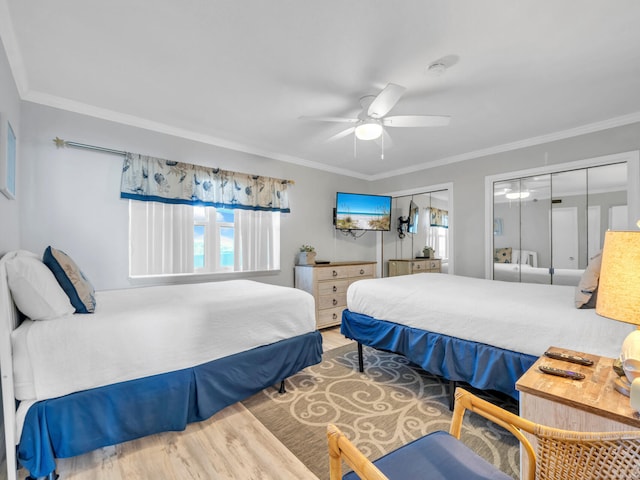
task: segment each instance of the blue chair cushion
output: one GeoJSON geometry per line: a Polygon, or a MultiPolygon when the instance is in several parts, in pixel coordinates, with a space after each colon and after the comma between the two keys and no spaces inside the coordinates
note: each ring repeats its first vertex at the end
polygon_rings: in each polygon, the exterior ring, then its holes
{"type": "MultiPolygon", "coordinates": [[[[446,432],[438,431],[420,438],[389,453],[373,462],[380,470],[392,480],[397,479],[407,480],[424,478],[431,480],[451,480],[496,479],[513,480],[510,476],[504,473],[475,453],[460,441],[446,432]]],[[[343,480],[355,480],[359,478],[353,471],[343,476],[343,480]]]]}

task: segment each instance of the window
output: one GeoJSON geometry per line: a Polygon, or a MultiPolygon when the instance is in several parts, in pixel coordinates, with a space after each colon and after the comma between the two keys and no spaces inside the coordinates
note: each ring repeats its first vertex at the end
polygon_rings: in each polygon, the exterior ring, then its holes
{"type": "Polygon", "coordinates": [[[275,270],[280,269],[280,212],[220,208],[136,201],[132,200],[130,204],[130,276],[153,275],[166,275],[192,273],[212,273],[275,270]]]}
{"type": "Polygon", "coordinates": [[[194,271],[201,273],[206,272],[233,271],[235,263],[235,229],[234,210],[210,207],[192,207],[194,211],[194,223],[193,227],[194,237],[194,271]]]}

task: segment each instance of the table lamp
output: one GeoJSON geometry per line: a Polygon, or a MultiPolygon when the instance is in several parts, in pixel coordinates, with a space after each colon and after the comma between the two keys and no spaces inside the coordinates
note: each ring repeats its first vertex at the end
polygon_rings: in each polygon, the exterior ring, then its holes
{"type": "MultiPolygon", "coordinates": [[[[631,386],[635,379],[640,386],[640,231],[606,231],[602,257],[602,263],[597,292],[596,312],[602,316],[639,326],[626,337],[622,345],[620,358],[626,377],[620,377],[616,383],[616,390],[630,396],[631,386]]],[[[632,404],[638,402],[635,393],[632,397],[632,404]]]]}

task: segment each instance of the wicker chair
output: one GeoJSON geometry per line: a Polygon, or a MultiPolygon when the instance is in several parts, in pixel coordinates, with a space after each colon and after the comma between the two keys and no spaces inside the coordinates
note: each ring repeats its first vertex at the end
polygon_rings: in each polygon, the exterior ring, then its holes
{"type": "Polygon", "coordinates": [[[330,480],[340,480],[342,476],[342,460],[353,469],[344,479],[380,480],[422,478],[451,479],[510,478],[470,450],[459,441],[463,418],[466,410],[473,411],[510,431],[520,442],[529,460],[528,472],[523,472],[523,478],[530,480],[554,480],[617,479],[640,480],[640,431],[609,433],[581,433],[551,428],[536,424],[504,410],[458,387],[455,394],[455,406],[449,433],[435,432],[405,445],[373,462],[369,461],[334,425],[329,425],[327,430],[330,464],[330,480]],[[536,453],[523,432],[535,435],[538,444],[536,453]]]}

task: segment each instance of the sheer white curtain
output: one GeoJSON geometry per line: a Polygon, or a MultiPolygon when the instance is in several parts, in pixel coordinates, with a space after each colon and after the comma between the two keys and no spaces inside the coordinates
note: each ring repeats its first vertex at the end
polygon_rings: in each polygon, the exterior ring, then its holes
{"type": "Polygon", "coordinates": [[[185,273],[190,273],[194,271],[194,251],[193,232],[194,226],[193,207],[189,205],[171,204],[153,202],[129,201],[130,235],[130,275],[151,275],[185,273]]]}
{"type": "Polygon", "coordinates": [[[442,223],[448,226],[448,211],[443,210],[428,208],[425,209],[426,227],[426,239],[427,245],[431,246],[434,250],[434,254],[436,258],[441,258],[444,262],[449,258],[448,245],[448,233],[449,231],[447,226],[435,224],[435,217],[438,216],[440,222],[445,215],[447,219],[442,223]],[[440,214],[438,215],[434,215],[434,211],[440,214]]]}
{"type": "Polygon", "coordinates": [[[280,268],[280,212],[237,209],[235,213],[235,271],[276,270],[280,268]]]}

